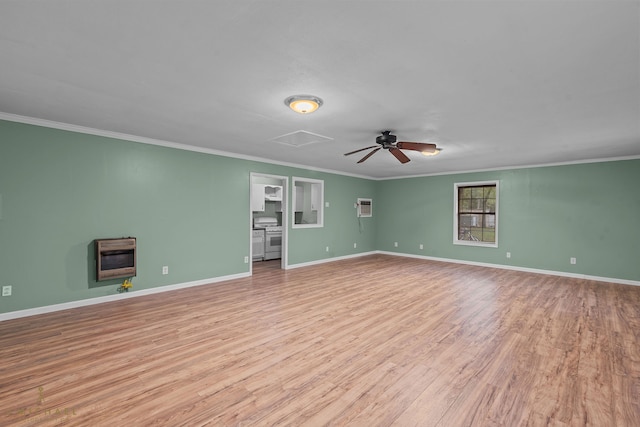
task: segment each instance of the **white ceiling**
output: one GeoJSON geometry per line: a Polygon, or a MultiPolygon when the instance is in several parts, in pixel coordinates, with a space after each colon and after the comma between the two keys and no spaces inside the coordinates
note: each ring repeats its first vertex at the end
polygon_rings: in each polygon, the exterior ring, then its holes
{"type": "Polygon", "coordinates": [[[375,178],[381,178],[633,156],[640,156],[640,1],[303,1],[210,0],[206,1],[2,0],[0,4],[0,112],[300,165],[375,178]],[[402,140],[437,143],[443,150],[440,156],[429,158],[407,151],[412,161],[402,166],[389,152],[380,151],[362,165],[355,162],[367,152],[345,157],[343,153],[374,144],[377,133],[388,128],[402,140]],[[324,98],[324,106],[311,115],[297,115],[283,105],[286,96],[308,93],[324,98]],[[292,147],[271,139],[300,130],[329,137],[330,141],[292,147]]]}

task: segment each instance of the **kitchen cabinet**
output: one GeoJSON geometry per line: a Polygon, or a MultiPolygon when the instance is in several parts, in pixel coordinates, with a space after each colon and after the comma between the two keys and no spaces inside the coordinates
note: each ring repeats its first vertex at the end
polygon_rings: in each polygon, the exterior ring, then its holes
{"type": "MultiPolygon", "coordinates": [[[[321,201],[320,192],[320,186],[316,185],[309,185],[307,189],[309,196],[309,200],[307,200],[307,210],[310,206],[310,211],[315,211],[319,210],[321,201]]],[[[295,186],[295,211],[300,212],[305,211],[305,187],[301,186],[295,186]]]]}
{"type": "Polygon", "coordinates": [[[304,190],[302,186],[295,186],[295,212],[302,212],[304,209],[304,190]]]}
{"type": "Polygon", "coordinates": [[[320,192],[319,185],[311,185],[311,191],[310,189],[311,197],[311,211],[315,211],[319,210],[321,201],[320,200],[320,192]]]}
{"type": "Polygon", "coordinates": [[[252,229],[252,260],[254,261],[263,260],[265,253],[265,229],[252,229]]]}
{"type": "Polygon", "coordinates": [[[263,191],[265,200],[272,201],[282,201],[283,186],[269,185],[263,185],[264,189],[263,191]]]}
{"type": "Polygon", "coordinates": [[[252,184],[251,207],[252,211],[257,212],[264,212],[265,210],[264,184],[252,184]]]}
{"type": "Polygon", "coordinates": [[[251,207],[253,212],[265,212],[265,202],[276,202],[275,210],[282,212],[282,200],[283,188],[282,186],[259,184],[252,184],[251,207]]]}

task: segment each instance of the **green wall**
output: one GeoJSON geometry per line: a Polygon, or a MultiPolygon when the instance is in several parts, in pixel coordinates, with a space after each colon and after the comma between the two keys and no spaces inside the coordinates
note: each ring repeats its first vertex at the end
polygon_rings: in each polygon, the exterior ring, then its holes
{"type": "Polygon", "coordinates": [[[381,181],[378,186],[378,211],[377,250],[452,259],[514,266],[636,281],[640,280],[640,192],[637,188],[640,178],[640,160],[619,161],[448,175],[381,181]],[[453,183],[495,180],[500,182],[499,205],[499,248],[453,245],[453,183]],[[569,257],[577,257],[577,264],[571,266],[569,257]],[[506,259],[506,252],[511,252],[511,259],[506,259]],[[418,250],[422,242],[424,249],[418,250]]]}
{"type": "Polygon", "coordinates": [[[250,270],[243,257],[250,255],[250,224],[249,189],[251,172],[290,177],[294,176],[325,180],[324,228],[292,229],[289,222],[289,266],[376,250],[640,281],[640,167],[640,160],[633,160],[377,181],[175,149],[0,120],[0,285],[13,285],[13,296],[0,298],[0,313],[117,294],[118,280],[95,282],[93,239],[134,235],[138,240],[138,275],[133,279],[134,291],[246,273],[250,270]],[[500,180],[499,248],[453,246],[453,183],[482,180],[500,180]],[[373,198],[373,218],[357,218],[354,205],[358,197],[373,198]],[[169,266],[169,276],[160,274],[163,265],[169,266]],[[578,261],[575,266],[568,263],[573,255],[578,261]]]}
{"type": "Polygon", "coordinates": [[[249,189],[251,172],[325,179],[326,200],[332,203],[325,211],[325,228],[313,230],[290,230],[290,264],[315,261],[331,257],[374,250],[374,227],[362,231],[341,221],[345,215],[355,218],[355,209],[347,210],[345,201],[373,195],[375,183],[369,180],[314,172],[306,170],[120,140],[0,120],[0,285],[13,285],[13,296],[0,298],[0,313],[75,301],[114,294],[121,280],[95,282],[93,239],[132,236],[138,239],[138,275],[133,279],[134,291],[249,272],[249,264],[244,264],[244,257],[250,255],[250,234],[249,189]],[[163,265],[169,266],[169,275],[161,275],[163,265]],[[356,237],[363,243],[353,250],[356,237]],[[309,245],[309,239],[317,239],[318,245],[309,245]],[[323,250],[329,244],[332,252],[323,250]]]}
{"type": "Polygon", "coordinates": [[[289,264],[298,264],[328,258],[347,256],[352,254],[375,251],[375,218],[358,218],[354,206],[359,197],[372,198],[376,197],[375,189],[377,184],[375,181],[343,177],[345,176],[317,172],[313,173],[309,172],[305,175],[296,175],[304,177],[324,180],[324,199],[330,206],[324,208],[324,228],[299,228],[290,230],[289,239],[290,248],[289,255],[289,264]],[[357,249],[353,248],[353,243],[357,243],[357,249]],[[328,246],[330,251],[325,251],[328,246]]]}

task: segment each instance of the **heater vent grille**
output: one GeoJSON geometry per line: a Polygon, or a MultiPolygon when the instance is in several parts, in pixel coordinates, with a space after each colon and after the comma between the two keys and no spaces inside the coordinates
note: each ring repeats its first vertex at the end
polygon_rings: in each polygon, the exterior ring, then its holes
{"type": "Polygon", "coordinates": [[[96,281],[136,276],[136,238],[128,237],[129,238],[105,239],[95,239],[96,269],[96,281]]]}

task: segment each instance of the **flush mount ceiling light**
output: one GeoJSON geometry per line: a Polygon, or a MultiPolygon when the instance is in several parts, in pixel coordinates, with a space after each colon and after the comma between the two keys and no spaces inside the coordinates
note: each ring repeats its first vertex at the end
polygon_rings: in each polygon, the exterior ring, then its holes
{"type": "Polygon", "coordinates": [[[296,95],[288,97],[284,102],[285,104],[294,111],[300,114],[308,114],[313,112],[323,105],[322,99],[318,97],[310,95],[296,95]]]}

